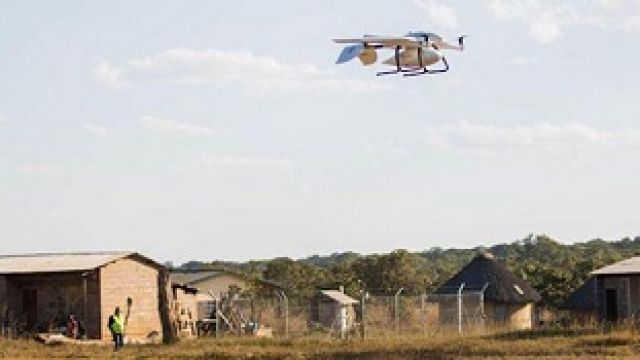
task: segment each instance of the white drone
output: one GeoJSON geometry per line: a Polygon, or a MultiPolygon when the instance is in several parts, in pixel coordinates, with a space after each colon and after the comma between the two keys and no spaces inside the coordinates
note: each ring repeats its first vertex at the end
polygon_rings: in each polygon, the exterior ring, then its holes
{"type": "Polygon", "coordinates": [[[347,39],[334,39],[334,42],[344,44],[354,44],[345,47],[340,54],[335,64],[342,64],[358,57],[362,64],[366,66],[373,64],[377,61],[377,49],[387,48],[394,49],[394,56],[384,61],[382,64],[396,66],[396,70],[379,72],[377,76],[404,73],[403,76],[412,76],[442,73],[449,70],[449,64],[440,50],[447,49],[464,50],[464,36],[459,36],[457,45],[450,44],[439,35],[426,32],[410,32],[406,35],[401,37],[392,37],[372,35],[365,35],[361,38],[347,39]],[[426,67],[440,62],[444,63],[444,69],[430,69],[426,67]]]}

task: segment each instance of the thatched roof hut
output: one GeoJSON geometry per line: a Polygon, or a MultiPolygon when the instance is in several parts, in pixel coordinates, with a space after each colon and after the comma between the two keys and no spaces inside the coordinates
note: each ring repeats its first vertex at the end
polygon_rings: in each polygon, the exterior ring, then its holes
{"type": "Polygon", "coordinates": [[[475,302],[480,301],[483,314],[488,324],[505,325],[515,328],[524,329],[534,327],[535,304],[541,300],[539,293],[525,280],[516,276],[494,258],[490,253],[485,252],[480,254],[434,292],[435,295],[453,295],[457,293],[463,283],[463,292],[466,288],[466,300],[475,302]]]}
{"type": "Polygon", "coordinates": [[[447,281],[439,288],[434,292],[437,294],[454,294],[463,282],[465,289],[481,290],[486,285],[484,293],[484,300],[492,302],[521,304],[526,303],[535,303],[540,302],[541,298],[537,291],[525,280],[516,276],[500,263],[494,259],[493,255],[487,252],[483,252],[477,256],[454,276],[447,281]]]}

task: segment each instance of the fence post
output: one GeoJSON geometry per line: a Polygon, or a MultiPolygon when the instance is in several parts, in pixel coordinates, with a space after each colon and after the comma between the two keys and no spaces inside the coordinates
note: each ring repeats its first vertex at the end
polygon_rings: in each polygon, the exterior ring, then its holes
{"type": "Polygon", "coordinates": [[[459,334],[462,334],[462,329],[463,331],[462,324],[462,304],[463,306],[462,299],[462,292],[465,285],[465,283],[462,283],[459,288],[457,293],[458,311],[458,330],[459,334]]]}
{"type": "Polygon", "coordinates": [[[285,322],[284,327],[284,331],[285,337],[288,337],[289,333],[289,321],[288,316],[289,318],[288,307],[288,298],[284,292],[285,291],[278,291],[277,293],[281,299],[283,303],[284,313],[284,318],[285,322]]]}
{"type": "Polygon", "coordinates": [[[394,313],[396,322],[396,331],[399,336],[400,334],[400,320],[399,307],[400,309],[399,302],[399,296],[402,292],[404,289],[401,287],[396,293],[394,297],[394,305],[395,309],[394,313]]]}
{"type": "Polygon", "coordinates": [[[366,297],[366,293],[363,289],[361,296],[361,319],[362,325],[361,323],[362,329],[362,339],[365,340],[366,338],[366,312],[365,307],[366,297]]]}
{"type": "Polygon", "coordinates": [[[218,338],[220,337],[220,327],[221,315],[220,317],[221,312],[220,305],[220,301],[216,298],[214,298],[215,314],[215,337],[218,338]]]}
{"type": "Polygon", "coordinates": [[[488,283],[487,281],[481,290],[480,297],[480,302],[482,321],[482,325],[483,329],[486,329],[486,320],[484,303],[485,293],[486,290],[489,285],[489,281],[488,283]]]}
{"type": "Polygon", "coordinates": [[[285,337],[287,337],[288,339],[289,333],[289,315],[288,298],[285,293],[284,295],[285,303],[285,337]]]}

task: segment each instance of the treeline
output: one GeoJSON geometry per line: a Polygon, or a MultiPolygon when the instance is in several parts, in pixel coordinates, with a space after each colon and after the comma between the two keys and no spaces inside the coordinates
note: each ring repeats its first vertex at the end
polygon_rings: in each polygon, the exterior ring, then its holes
{"type": "Polygon", "coordinates": [[[545,305],[556,307],[588,278],[588,274],[593,270],[629,257],[640,255],[640,236],[633,239],[626,238],[618,241],[606,241],[598,239],[569,245],[562,244],[546,236],[530,235],[524,239],[507,244],[496,245],[488,248],[480,247],[469,249],[452,249],[432,248],[423,252],[409,252],[405,250],[397,250],[387,254],[362,255],[350,252],[321,256],[316,255],[300,260],[285,258],[239,263],[216,261],[210,263],[190,262],[181,265],[182,269],[223,269],[244,274],[250,277],[271,280],[283,286],[290,297],[310,297],[319,289],[344,287],[348,294],[358,294],[362,289],[374,295],[390,295],[402,287],[405,294],[419,294],[432,291],[457,272],[481,251],[489,251],[510,270],[530,282],[541,294],[545,305]]]}

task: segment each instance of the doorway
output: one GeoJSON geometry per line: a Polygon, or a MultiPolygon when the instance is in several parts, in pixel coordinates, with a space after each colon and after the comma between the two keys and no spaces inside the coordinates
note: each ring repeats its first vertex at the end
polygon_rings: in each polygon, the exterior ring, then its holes
{"type": "Polygon", "coordinates": [[[26,289],[22,291],[22,306],[23,314],[25,318],[26,322],[26,330],[32,330],[36,327],[37,321],[37,290],[33,289],[26,289]]]}
{"type": "Polygon", "coordinates": [[[617,299],[617,293],[615,289],[607,289],[605,293],[606,301],[606,320],[609,322],[617,322],[618,318],[617,299]]]}

